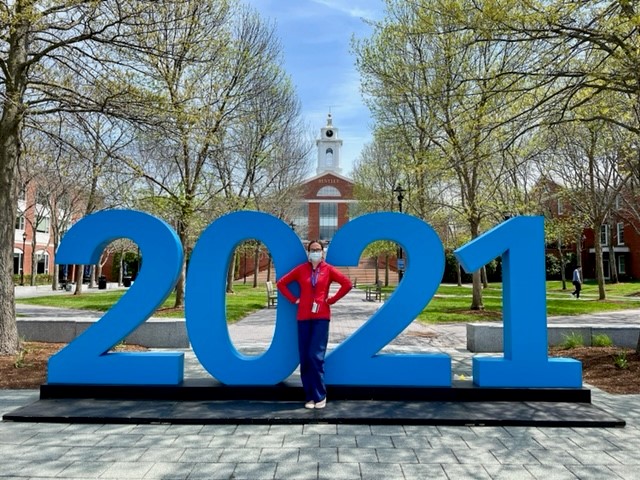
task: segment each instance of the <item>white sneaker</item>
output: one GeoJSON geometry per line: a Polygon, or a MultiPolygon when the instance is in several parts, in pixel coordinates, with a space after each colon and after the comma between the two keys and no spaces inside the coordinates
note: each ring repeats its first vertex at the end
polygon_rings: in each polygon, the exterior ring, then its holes
{"type": "Polygon", "coordinates": [[[316,403],[315,404],[315,409],[321,409],[326,407],[326,396],[324,399],[316,403]]]}
{"type": "Polygon", "coordinates": [[[304,407],[308,409],[312,409],[316,408],[316,403],[312,400],[305,403],[304,407]]]}

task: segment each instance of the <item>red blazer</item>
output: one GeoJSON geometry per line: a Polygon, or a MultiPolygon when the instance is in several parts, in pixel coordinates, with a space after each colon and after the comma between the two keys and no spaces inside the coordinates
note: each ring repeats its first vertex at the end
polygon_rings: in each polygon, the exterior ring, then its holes
{"type": "Polygon", "coordinates": [[[314,271],[310,262],[306,262],[296,267],[277,281],[278,290],[293,304],[298,300],[288,287],[291,282],[297,281],[300,286],[300,295],[297,313],[297,320],[330,319],[330,306],[346,295],[352,289],[352,284],[348,277],[331,265],[323,261],[316,267],[317,277],[315,288],[312,284],[312,275],[314,271]],[[329,298],[329,288],[332,282],[340,283],[340,288],[335,295],[329,298]],[[316,313],[311,312],[314,299],[319,308],[316,313]]]}

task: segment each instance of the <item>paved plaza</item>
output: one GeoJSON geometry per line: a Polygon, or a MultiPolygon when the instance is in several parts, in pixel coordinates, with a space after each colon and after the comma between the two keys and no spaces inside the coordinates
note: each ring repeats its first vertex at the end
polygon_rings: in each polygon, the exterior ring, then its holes
{"type": "MultiPolygon", "coordinates": [[[[637,478],[640,467],[640,395],[612,395],[593,389],[593,403],[628,422],[624,428],[448,427],[401,425],[344,425],[322,424],[298,425],[129,425],[0,423],[0,478],[163,479],[459,479],[588,479],[637,478]]],[[[385,349],[400,352],[445,352],[452,356],[454,374],[470,375],[471,354],[467,352],[464,327],[451,325],[425,326],[413,324],[385,349]]],[[[354,291],[334,307],[330,344],[332,349],[360,326],[382,304],[364,301],[364,292],[354,291]]],[[[276,311],[265,309],[230,327],[231,336],[238,349],[248,354],[257,354],[269,345],[276,311]]],[[[0,390],[0,415],[38,400],[38,391],[0,390]]],[[[640,311],[629,311],[620,316],[614,313],[592,317],[582,316],[572,321],[585,323],[638,321],[640,311]]],[[[49,310],[20,306],[19,311],[62,318],[86,315],[78,312],[49,310]]],[[[190,350],[186,352],[186,378],[206,375],[190,350]]]]}

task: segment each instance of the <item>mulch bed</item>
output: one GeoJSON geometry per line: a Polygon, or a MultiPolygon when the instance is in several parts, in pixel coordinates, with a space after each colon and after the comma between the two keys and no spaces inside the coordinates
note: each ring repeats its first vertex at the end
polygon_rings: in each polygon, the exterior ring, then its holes
{"type": "MultiPolygon", "coordinates": [[[[614,347],[579,347],[571,349],[551,348],[550,356],[575,358],[583,363],[583,376],[584,382],[610,393],[623,394],[640,394],[640,356],[632,349],[625,349],[614,347]],[[619,368],[615,362],[615,358],[624,353],[627,368],[619,368]]],[[[37,389],[42,384],[46,382],[46,370],[49,357],[59,351],[65,344],[59,343],[26,342],[22,343],[22,354],[15,356],[0,356],[0,388],[9,389],[37,389]]],[[[145,347],[124,344],[118,346],[113,350],[124,351],[146,351],[145,347]]]]}

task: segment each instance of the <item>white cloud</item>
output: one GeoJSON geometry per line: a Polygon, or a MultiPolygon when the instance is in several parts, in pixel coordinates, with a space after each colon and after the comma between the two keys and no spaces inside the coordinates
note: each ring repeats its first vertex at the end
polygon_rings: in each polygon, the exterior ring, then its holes
{"type": "Polygon", "coordinates": [[[351,17],[373,19],[377,17],[379,12],[379,9],[366,8],[365,5],[370,6],[372,0],[356,1],[352,0],[348,2],[341,0],[311,0],[312,2],[351,16],[351,17]]]}

